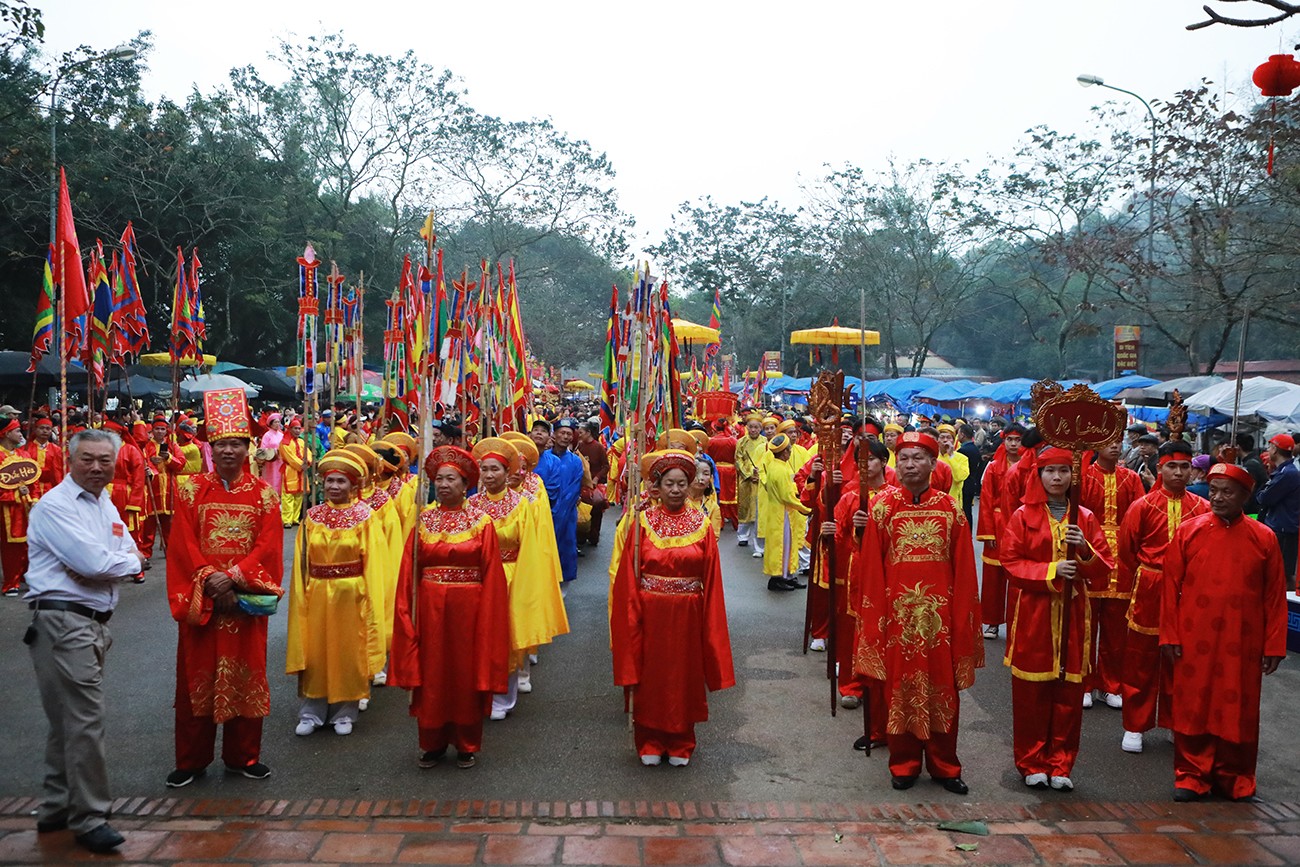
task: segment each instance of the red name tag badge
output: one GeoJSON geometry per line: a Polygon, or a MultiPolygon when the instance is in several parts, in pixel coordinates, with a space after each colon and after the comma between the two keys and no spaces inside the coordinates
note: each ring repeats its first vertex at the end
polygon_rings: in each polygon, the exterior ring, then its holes
{"type": "Polygon", "coordinates": [[[112,532],[114,536],[120,538],[124,536],[124,531],[125,529],[123,524],[114,522],[112,526],[112,532]]]}

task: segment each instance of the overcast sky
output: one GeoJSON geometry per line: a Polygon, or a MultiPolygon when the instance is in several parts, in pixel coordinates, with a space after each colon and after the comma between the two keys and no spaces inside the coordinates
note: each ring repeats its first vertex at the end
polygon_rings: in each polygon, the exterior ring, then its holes
{"type": "Polygon", "coordinates": [[[205,90],[225,81],[229,68],[250,63],[266,68],[275,37],[337,31],[367,51],[397,54],[413,48],[424,61],[459,75],[475,108],[510,119],[549,115],[562,130],[608,153],[617,171],[622,206],[636,218],[642,242],[654,242],[680,203],[709,193],[724,203],[768,197],[797,205],[800,182],[818,177],[825,163],[881,167],[889,157],[982,161],[988,153],[1008,154],[1026,128],[1042,122],[1067,131],[1083,130],[1090,106],[1122,94],[1076,85],[1075,76],[1086,71],[1154,100],[1208,77],[1251,101],[1250,72],[1271,53],[1292,51],[1300,25],[1248,30],[1217,26],[1189,34],[1183,27],[1201,17],[1202,0],[921,0],[777,3],[659,0],[655,3],[438,1],[228,0],[201,3],[153,0],[36,0],[45,11],[47,48],[55,54],[80,44],[109,48],[147,29],[156,35],[145,87],[180,100],[194,85],[205,90]]]}

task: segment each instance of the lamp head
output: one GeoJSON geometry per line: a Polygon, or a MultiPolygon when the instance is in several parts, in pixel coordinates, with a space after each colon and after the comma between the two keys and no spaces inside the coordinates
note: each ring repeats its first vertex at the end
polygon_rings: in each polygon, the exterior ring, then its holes
{"type": "Polygon", "coordinates": [[[118,47],[107,52],[102,56],[106,59],[129,59],[135,57],[138,53],[136,49],[129,47],[118,47]]]}
{"type": "Polygon", "coordinates": [[[1084,73],[1077,76],[1076,80],[1081,87],[1087,87],[1095,85],[1103,85],[1105,80],[1101,77],[1093,74],[1084,73]]]}

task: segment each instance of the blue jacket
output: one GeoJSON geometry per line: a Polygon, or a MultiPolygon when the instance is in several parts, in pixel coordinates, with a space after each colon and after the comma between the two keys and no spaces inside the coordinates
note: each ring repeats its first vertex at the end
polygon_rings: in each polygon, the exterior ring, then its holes
{"type": "Polygon", "coordinates": [[[1289,460],[1271,472],[1267,483],[1257,496],[1257,501],[1266,511],[1263,521],[1265,525],[1279,533],[1300,531],[1300,470],[1293,460],[1289,460]]]}

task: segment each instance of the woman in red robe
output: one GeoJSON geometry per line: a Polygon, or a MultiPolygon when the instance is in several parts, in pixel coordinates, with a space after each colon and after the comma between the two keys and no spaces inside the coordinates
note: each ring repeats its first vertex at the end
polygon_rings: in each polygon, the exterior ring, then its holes
{"type": "Polygon", "coordinates": [[[423,510],[405,546],[397,588],[389,683],[413,691],[410,712],[418,721],[420,768],[433,768],[452,745],[456,747],[458,768],[473,768],[481,745],[484,718],[490,713],[493,693],[505,693],[508,684],[510,643],[508,589],[491,517],[465,502],[466,489],[477,482],[478,466],[471,453],[449,445],[433,448],[425,463],[425,471],[433,481],[438,503],[423,510]]]}
{"type": "Polygon", "coordinates": [[[695,458],[685,451],[669,450],[646,455],[643,471],[658,492],[658,502],[620,522],[612,560],[616,564],[611,591],[610,629],[615,684],[625,687],[632,703],[636,749],[644,766],[658,765],[666,753],[670,765],[687,766],[696,745],[694,725],[709,718],[706,693],[735,686],[716,536],[704,512],[686,507],[687,487],[695,472],[695,458]]]}
{"type": "Polygon", "coordinates": [[[1008,519],[1004,540],[997,547],[1014,592],[1004,663],[1012,672],[1013,750],[1017,769],[1029,787],[1073,790],[1071,774],[1078,751],[1082,718],[1083,681],[1089,671],[1090,610],[1085,583],[1105,579],[1112,567],[1111,555],[1098,519],[1084,507],[1079,508],[1077,525],[1068,524],[1067,496],[1071,483],[1072,452],[1050,447],[1037,456],[1039,482],[1030,481],[1021,507],[1008,519]],[[1069,545],[1076,545],[1076,558],[1064,559],[1069,545]],[[1069,605],[1068,633],[1063,628],[1065,606],[1069,605]]]}

